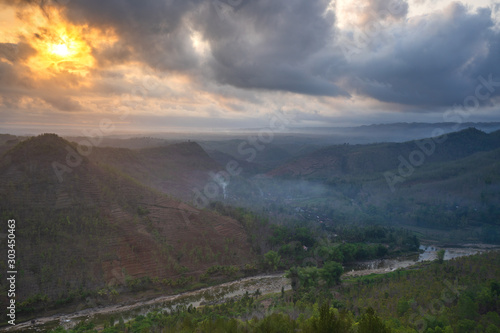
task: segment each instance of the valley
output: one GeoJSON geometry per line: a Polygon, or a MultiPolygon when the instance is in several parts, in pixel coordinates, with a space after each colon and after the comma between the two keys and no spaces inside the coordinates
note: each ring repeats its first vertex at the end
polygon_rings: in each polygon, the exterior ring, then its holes
{"type": "MultiPolygon", "coordinates": [[[[246,293],[253,294],[258,293],[262,295],[277,294],[283,290],[287,291],[291,289],[290,280],[280,273],[278,274],[250,277],[202,289],[169,296],[163,296],[143,301],[135,301],[131,304],[123,304],[82,310],[75,313],[60,314],[43,318],[37,318],[35,323],[27,322],[16,325],[15,331],[20,330],[29,331],[49,330],[61,325],[67,329],[71,328],[81,321],[92,320],[98,325],[108,323],[111,318],[122,318],[125,323],[141,315],[146,316],[149,312],[162,311],[167,311],[171,312],[178,308],[198,307],[228,302],[231,298],[239,298],[246,293]]],[[[409,268],[420,262],[432,261],[436,259],[436,254],[439,248],[432,245],[420,247],[421,252],[412,256],[355,263],[345,268],[347,272],[341,277],[345,279],[373,274],[384,274],[399,269],[409,268]]],[[[479,244],[471,244],[474,247],[446,248],[444,260],[448,260],[490,251],[499,251],[500,247],[486,246],[479,244]]]]}
{"type": "Polygon", "coordinates": [[[307,135],[279,136],[249,161],[237,151],[242,139],[204,137],[198,141],[154,138],[122,138],[104,139],[110,146],[98,145],[86,154],[79,137],[64,138],[51,134],[28,138],[6,136],[0,148],[4,151],[0,165],[0,206],[3,218],[17,220],[18,257],[19,320],[29,320],[18,329],[28,328],[32,319],[47,329],[56,329],[60,323],[68,329],[82,320],[102,325],[119,314],[125,324],[163,308],[180,309],[217,306],[259,291],[265,299],[281,291],[296,298],[311,288],[333,288],[342,282],[372,274],[389,274],[394,271],[420,269],[421,263],[436,259],[435,244],[443,245],[445,260],[486,251],[481,248],[463,245],[485,243],[494,250],[500,242],[500,158],[500,131],[483,132],[473,127],[439,137],[400,142],[330,145],[307,135]],[[412,166],[412,172],[401,177],[402,157],[432,151],[421,165],[412,166]]]}

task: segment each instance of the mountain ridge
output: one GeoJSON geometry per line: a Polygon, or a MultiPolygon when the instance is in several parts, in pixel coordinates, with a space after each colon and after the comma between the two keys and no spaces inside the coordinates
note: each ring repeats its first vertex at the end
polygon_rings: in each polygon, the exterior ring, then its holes
{"type": "Polygon", "coordinates": [[[432,148],[432,152],[427,151],[424,158],[426,162],[434,162],[446,159],[450,160],[462,158],[477,152],[490,150],[500,146],[500,130],[489,134],[474,128],[470,128],[443,136],[418,140],[414,140],[401,143],[376,143],[365,145],[335,145],[320,149],[266,173],[270,176],[313,177],[316,173],[317,177],[326,177],[353,174],[381,172],[397,168],[400,163],[399,156],[407,159],[415,151],[421,151],[424,144],[432,148]]]}

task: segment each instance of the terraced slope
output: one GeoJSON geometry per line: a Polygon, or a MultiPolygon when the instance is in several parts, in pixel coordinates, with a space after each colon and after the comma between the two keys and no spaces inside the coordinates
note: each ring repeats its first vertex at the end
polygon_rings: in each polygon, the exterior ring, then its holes
{"type": "MultiPolygon", "coordinates": [[[[17,301],[21,302],[42,297],[54,301],[64,299],[81,290],[91,291],[110,286],[118,289],[133,280],[144,277],[163,279],[174,279],[198,276],[213,265],[243,265],[254,259],[245,231],[237,221],[206,211],[201,211],[150,189],[133,179],[110,167],[98,165],[87,158],[67,154],[75,149],[70,143],[53,134],[45,134],[19,143],[0,158],[0,211],[2,222],[13,217],[17,222],[16,233],[19,277],[17,283],[18,290],[17,301]],[[61,180],[54,171],[54,165],[60,171],[61,180]]],[[[6,286],[3,278],[0,283],[3,291],[6,286]]],[[[1,305],[7,300],[2,292],[1,305]]],[[[5,262],[3,257],[0,263],[4,268],[5,262]]]]}

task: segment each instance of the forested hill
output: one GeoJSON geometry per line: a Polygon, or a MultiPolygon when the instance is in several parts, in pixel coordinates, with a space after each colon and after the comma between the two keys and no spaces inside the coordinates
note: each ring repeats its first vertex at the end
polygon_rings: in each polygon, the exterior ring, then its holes
{"type": "Polygon", "coordinates": [[[411,154],[417,150],[424,154],[425,163],[448,162],[467,157],[475,153],[489,151],[500,148],[500,130],[489,134],[473,128],[469,128],[458,132],[450,133],[444,136],[400,143],[382,143],[363,145],[336,145],[321,149],[279,167],[269,173],[269,175],[278,176],[306,177],[310,179],[326,179],[337,176],[363,175],[382,172],[396,169],[401,162],[399,158],[401,156],[408,160],[411,154]]]}
{"type": "Polygon", "coordinates": [[[89,157],[95,163],[108,165],[132,177],[142,183],[157,190],[188,202],[193,200],[195,188],[202,190],[208,182],[213,181],[210,177],[210,172],[215,173],[222,169],[196,142],[184,142],[153,148],[134,149],[105,147],[95,147],[89,157]]]}
{"type": "MultiPolygon", "coordinates": [[[[0,169],[0,210],[3,220],[16,219],[16,243],[19,277],[17,281],[19,314],[46,307],[51,304],[63,304],[94,295],[100,290],[106,295],[117,297],[120,293],[148,288],[151,281],[162,281],[163,288],[168,291],[194,284],[207,269],[215,265],[234,265],[236,269],[253,260],[254,256],[248,242],[245,230],[236,220],[206,211],[201,211],[149,188],[112,167],[94,163],[91,159],[76,154],[77,147],[54,134],[45,134],[19,143],[2,155],[0,169]]],[[[4,293],[0,302],[3,307],[7,299],[4,293]]],[[[2,278],[1,287],[6,288],[6,280],[2,278]]]]}
{"type": "MultiPolygon", "coordinates": [[[[314,193],[315,200],[309,199],[302,203],[298,200],[294,201],[295,209],[306,209],[333,221],[350,221],[436,228],[456,232],[456,239],[472,241],[479,239],[485,242],[500,242],[500,130],[487,134],[472,127],[446,136],[401,143],[388,143],[365,145],[338,145],[318,150],[304,157],[283,165],[268,173],[266,182],[272,190],[280,188],[280,183],[306,194],[309,187],[321,195],[320,199],[314,193]],[[486,227],[481,230],[475,227],[486,227]]],[[[272,193],[274,198],[288,198],[293,191],[272,193]]]]}

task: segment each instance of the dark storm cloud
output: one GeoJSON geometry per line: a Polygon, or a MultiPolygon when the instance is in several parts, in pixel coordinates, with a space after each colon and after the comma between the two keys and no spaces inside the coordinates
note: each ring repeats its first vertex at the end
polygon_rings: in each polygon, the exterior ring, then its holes
{"type": "MultiPolygon", "coordinates": [[[[137,60],[161,72],[186,73],[197,82],[197,88],[208,90],[220,85],[220,96],[229,91],[234,95],[234,89],[223,89],[229,86],[251,90],[283,91],[315,96],[338,96],[346,98],[369,97],[379,101],[398,104],[401,110],[414,109],[434,111],[461,102],[475,91],[480,75],[487,79],[491,73],[496,81],[500,81],[500,36],[494,25],[489,8],[474,12],[459,3],[453,3],[443,10],[425,16],[408,18],[408,3],[404,0],[365,0],[357,13],[360,31],[367,32],[372,26],[383,30],[369,35],[358,45],[360,52],[348,60],[342,52],[342,36],[351,33],[337,29],[335,13],[328,10],[329,0],[242,0],[235,9],[231,4],[238,2],[226,0],[106,0],[72,0],[66,3],[66,15],[73,23],[88,23],[91,27],[114,30],[119,38],[117,43],[104,49],[95,49],[93,53],[101,70],[106,71],[108,66],[137,60]],[[209,46],[203,54],[193,46],[192,37],[195,30],[209,46]]],[[[0,56],[12,62],[11,45],[0,45],[0,56]]],[[[46,1],[0,1],[11,4],[32,3],[43,5],[46,1]]],[[[492,96],[499,95],[500,87],[492,96]]]]}
{"type": "Polygon", "coordinates": [[[325,13],[329,1],[317,0],[304,1],[300,0],[276,1],[255,0],[249,1],[239,11],[221,18],[214,8],[196,21],[210,44],[213,57],[209,63],[216,81],[242,88],[254,88],[289,91],[304,94],[334,96],[346,93],[333,82],[322,76],[315,75],[312,71],[313,64],[308,61],[324,47],[333,41],[333,26],[335,22],[334,15],[325,13]]]}
{"type": "Polygon", "coordinates": [[[162,70],[186,71],[197,66],[196,60],[189,36],[189,29],[185,23],[185,15],[196,7],[196,1],[184,0],[169,0],[165,1],[151,0],[140,1],[130,0],[112,0],[108,1],[92,0],[79,1],[75,0],[68,3],[68,18],[77,23],[86,23],[95,27],[114,29],[121,39],[115,48],[106,50],[102,53],[96,53],[99,62],[104,63],[114,60],[135,58],[162,70]]]}
{"type": "Polygon", "coordinates": [[[221,84],[242,88],[286,91],[308,95],[336,96],[354,93],[372,97],[380,101],[419,106],[447,106],[460,102],[474,91],[478,75],[486,76],[498,69],[499,49],[499,36],[491,28],[493,24],[490,10],[482,9],[474,13],[468,11],[466,7],[457,3],[451,5],[442,12],[406,21],[408,3],[402,0],[391,1],[369,0],[361,10],[361,21],[371,22],[393,20],[395,25],[385,25],[384,37],[390,33],[391,39],[379,39],[375,35],[361,54],[348,64],[338,51],[334,13],[326,11],[329,1],[323,0],[251,0],[243,1],[237,10],[220,1],[165,1],[149,0],[145,1],[115,0],[103,2],[95,0],[85,1],[74,0],[68,4],[70,19],[102,27],[113,27],[121,38],[119,44],[95,54],[102,64],[117,62],[135,58],[161,70],[188,72],[205,80],[214,80],[221,84]],[[203,59],[192,47],[191,35],[193,30],[198,31],[210,47],[209,56],[203,59]]]}
{"type": "Polygon", "coordinates": [[[500,68],[497,62],[500,58],[499,35],[491,29],[493,25],[490,9],[483,9],[471,14],[463,5],[456,3],[451,5],[442,13],[438,13],[417,19],[397,28],[397,39],[386,45],[380,45],[377,51],[365,54],[357,58],[349,69],[352,75],[349,79],[350,88],[362,95],[367,95],[381,101],[423,106],[448,106],[463,102],[464,98],[475,93],[475,88],[479,83],[477,79],[480,75],[487,78],[490,73],[499,78],[500,68]]]}
{"type": "Polygon", "coordinates": [[[329,1],[322,0],[303,1],[299,0],[277,1],[251,0],[243,1],[238,8],[232,8],[228,3],[216,1],[146,1],[118,0],[102,2],[97,0],[83,1],[74,0],[68,4],[69,18],[75,22],[86,23],[104,28],[112,27],[121,38],[122,45],[95,54],[101,65],[122,59],[138,59],[160,70],[189,72],[195,75],[209,76],[204,79],[214,79],[220,83],[242,88],[288,91],[312,95],[331,95],[347,94],[332,82],[312,73],[307,63],[310,56],[332,41],[333,15],[324,15],[329,1]],[[201,59],[192,46],[191,35],[194,28],[210,43],[211,53],[210,59],[201,59]],[[221,15],[221,8],[227,12],[221,15]],[[202,61],[205,67],[200,69],[202,61]]]}

